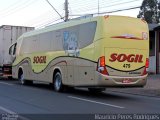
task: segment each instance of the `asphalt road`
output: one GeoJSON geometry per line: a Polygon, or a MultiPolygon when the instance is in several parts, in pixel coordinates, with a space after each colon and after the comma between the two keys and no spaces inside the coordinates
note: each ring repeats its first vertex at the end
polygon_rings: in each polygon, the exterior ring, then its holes
{"type": "Polygon", "coordinates": [[[70,119],[78,119],[76,118],[83,119],[95,119],[95,114],[138,114],[153,114],[160,113],[160,98],[143,96],[134,95],[121,93],[112,92],[107,90],[103,93],[99,94],[92,94],[85,89],[76,89],[72,91],[64,93],[58,93],[53,90],[51,86],[43,84],[36,84],[29,86],[25,86],[21,85],[18,81],[8,80],[0,80],[0,109],[1,119],[6,117],[26,120],[33,119],[39,120],[44,119],[50,119],[54,117],[55,120],[60,118],[65,120],[70,119]],[[10,116],[14,114],[16,116],[10,116]]]}

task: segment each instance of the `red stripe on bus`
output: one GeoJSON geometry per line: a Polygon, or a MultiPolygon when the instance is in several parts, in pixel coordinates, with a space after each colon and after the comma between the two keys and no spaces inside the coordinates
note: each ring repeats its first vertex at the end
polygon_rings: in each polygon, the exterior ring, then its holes
{"type": "Polygon", "coordinates": [[[144,39],[136,37],[132,37],[124,36],[114,36],[110,38],[116,38],[125,39],[129,39],[140,40],[144,40],[144,39]]]}

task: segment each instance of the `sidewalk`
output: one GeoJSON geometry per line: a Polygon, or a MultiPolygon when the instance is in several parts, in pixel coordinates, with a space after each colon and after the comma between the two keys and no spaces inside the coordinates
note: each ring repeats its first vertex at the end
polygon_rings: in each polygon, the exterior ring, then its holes
{"type": "Polygon", "coordinates": [[[146,86],[143,88],[110,88],[107,90],[118,92],[133,94],[139,95],[150,96],[160,97],[160,74],[156,75],[149,75],[148,77],[146,86]]]}

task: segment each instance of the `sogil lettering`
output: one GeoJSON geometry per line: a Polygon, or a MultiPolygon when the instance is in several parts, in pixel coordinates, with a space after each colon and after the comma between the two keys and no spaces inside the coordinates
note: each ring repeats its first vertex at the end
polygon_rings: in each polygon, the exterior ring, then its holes
{"type": "Polygon", "coordinates": [[[143,56],[144,55],[134,54],[125,55],[127,54],[120,54],[114,53],[112,54],[111,55],[109,61],[112,62],[118,61],[119,62],[125,62],[125,61],[133,63],[132,62],[138,63],[142,63],[143,61],[142,62],[143,56]]]}
{"type": "Polygon", "coordinates": [[[33,61],[34,64],[41,64],[46,63],[46,56],[34,56],[33,61]]]}

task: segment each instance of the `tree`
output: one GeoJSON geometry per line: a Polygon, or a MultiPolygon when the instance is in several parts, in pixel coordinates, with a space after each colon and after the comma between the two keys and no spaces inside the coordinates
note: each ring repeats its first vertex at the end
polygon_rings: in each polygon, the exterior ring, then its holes
{"type": "Polygon", "coordinates": [[[139,18],[143,18],[145,20],[149,23],[159,23],[160,21],[160,17],[159,19],[160,15],[160,0],[143,0],[141,7],[140,6],[140,11],[137,17],[139,18]]]}

